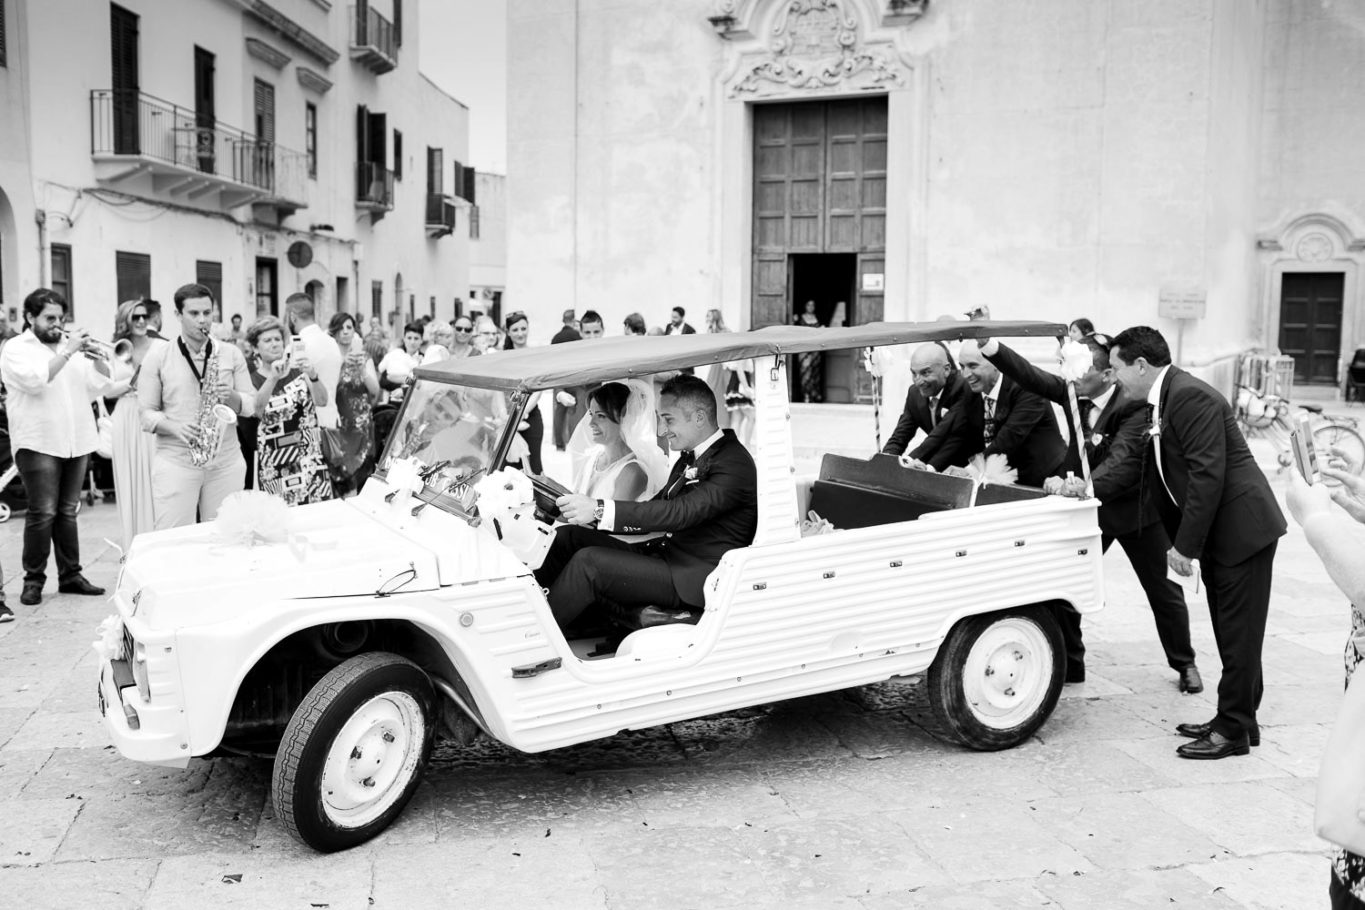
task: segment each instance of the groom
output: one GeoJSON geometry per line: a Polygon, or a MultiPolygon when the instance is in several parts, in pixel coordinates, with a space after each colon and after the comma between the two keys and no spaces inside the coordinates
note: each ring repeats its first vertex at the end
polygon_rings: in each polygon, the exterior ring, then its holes
{"type": "Polygon", "coordinates": [[[681,453],[663,489],[651,500],[643,502],[595,500],[575,493],[560,497],[556,502],[565,521],[535,578],[548,592],[549,604],[561,628],[594,604],[604,600],[620,606],[703,607],[703,582],[727,551],[751,544],[757,527],[756,472],[753,459],[732,431],[717,428],[717,401],[707,382],[693,375],[680,375],[662,385],[658,409],[659,424],[671,447],[681,453]],[[634,545],[623,542],[607,533],[664,532],[664,536],[634,545]]]}

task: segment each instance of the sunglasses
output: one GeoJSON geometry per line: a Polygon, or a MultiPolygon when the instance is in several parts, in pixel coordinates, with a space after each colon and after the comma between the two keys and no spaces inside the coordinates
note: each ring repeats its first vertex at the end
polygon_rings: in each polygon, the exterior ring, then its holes
{"type": "Polygon", "coordinates": [[[470,333],[473,331],[472,327],[468,327],[454,326],[453,331],[460,333],[470,333]]]}
{"type": "Polygon", "coordinates": [[[134,313],[129,316],[130,321],[145,321],[148,319],[148,315],[145,313],[134,313]]]}

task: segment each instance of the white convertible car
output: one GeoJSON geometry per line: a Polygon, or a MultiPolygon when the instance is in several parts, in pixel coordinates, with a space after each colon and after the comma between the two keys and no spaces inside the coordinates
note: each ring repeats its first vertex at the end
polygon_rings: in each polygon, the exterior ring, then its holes
{"type": "Polygon", "coordinates": [[[99,676],[99,702],[111,739],[128,759],[177,766],[218,751],[274,756],[273,794],[277,816],[292,834],[318,850],[346,849],[377,834],[401,812],[418,782],[438,728],[466,742],[479,732],[530,753],[763,703],[925,673],[925,722],[942,735],[974,749],[1006,749],[1030,737],[1049,717],[1061,690],[1064,663],[1055,604],[1086,614],[1103,606],[1097,503],[903,468],[892,456],[824,456],[818,475],[795,473],[785,364],[790,354],[974,337],[1062,334],[1064,326],[1027,322],[874,324],[832,329],[777,327],[744,333],[613,339],[455,360],[419,369],[376,472],[356,498],[291,508],[282,540],[254,545],[223,541],[212,523],[139,536],[126,556],[114,597],[118,612],[99,676]],[[535,497],[520,508],[480,506],[476,479],[502,465],[531,392],[747,359],[754,361],[758,526],[752,545],[727,553],[707,581],[704,612],[618,612],[618,635],[566,639],[525,561],[550,531],[553,484],[536,478],[535,497]],[[832,521],[835,531],[803,537],[800,523],[811,508],[832,521]]]}

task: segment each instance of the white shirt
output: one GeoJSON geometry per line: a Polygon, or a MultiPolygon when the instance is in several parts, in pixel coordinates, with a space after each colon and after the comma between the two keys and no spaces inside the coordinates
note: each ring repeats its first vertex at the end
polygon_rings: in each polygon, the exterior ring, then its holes
{"type": "Polygon", "coordinates": [[[343,363],[342,355],[336,341],[315,323],[302,329],[298,333],[307,356],[328,394],[328,405],[316,407],[319,426],[323,428],[336,428],[339,420],[339,413],[336,404],[336,392],[343,363]]]}
{"type": "MultiPolygon", "coordinates": [[[[608,499],[603,501],[603,515],[598,524],[599,530],[610,531],[615,528],[615,516],[614,501],[608,499]]],[[[693,464],[701,458],[702,454],[723,437],[723,429],[718,429],[693,449],[693,464]]]]}
{"type": "MultiPolygon", "coordinates": [[[[1149,391],[1148,401],[1153,407],[1152,428],[1157,429],[1161,427],[1160,408],[1160,399],[1162,386],[1171,366],[1167,365],[1159,370],[1155,379],[1149,391]]],[[[1174,503],[1175,499],[1165,479],[1161,451],[1159,431],[1154,434],[1154,445],[1155,457],[1158,473],[1169,496],[1174,503]]]]}
{"type": "MultiPolygon", "coordinates": [[[[418,365],[418,360],[403,349],[399,348],[388,352],[381,360],[378,366],[378,374],[383,377],[386,373],[390,381],[402,383],[406,381],[413,373],[418,365]]],[[[384,393],[390,400],[395,401],[401,400],[403,392],[401,388],[384,393]]]]}
{"type": "Polygon", "coordinates": [[[7,402],[11,451],[24,449],[61,458],[74,458],[94,452],[99,436],[90,404],[111,384],[111,380],[95,370],[90,359],[80,354],[75,355],[49,380],[50,362],[59,355],[34,335],[30,328],[5,343],[0,354],[0,375],[9,393],[7,402]]]}

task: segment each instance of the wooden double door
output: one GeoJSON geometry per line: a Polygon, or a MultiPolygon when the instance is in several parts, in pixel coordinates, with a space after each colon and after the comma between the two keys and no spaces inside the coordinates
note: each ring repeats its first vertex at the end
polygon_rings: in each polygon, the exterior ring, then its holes
{"type": "Polygon", "coordinates": [[[1295,362],[1295,384],[1335,384],[1338,380],[1338,363],[1341,355],[1344,273],[1338,272],[1283,273],[1280,312],[1279,348],[1282,353],[1293,357],[1295,362]]]}
{"type": "MultiPolygon", "coordinates": [[[[843,271],[853,257],[844,318],[846,325],[876,321],[883,317],[882,289],[884,285],[887,184],[887,97],[877,97],[760,105],[754,107],[753,270],[751,326],[790,324],[806,301],[797,298],[799,274],[820,266],[814,255],[833,254],[828,266],[843,271]]],[[[816,306],[822,323],[828,323],[839,301],[819,299],[816,306]]]]}

